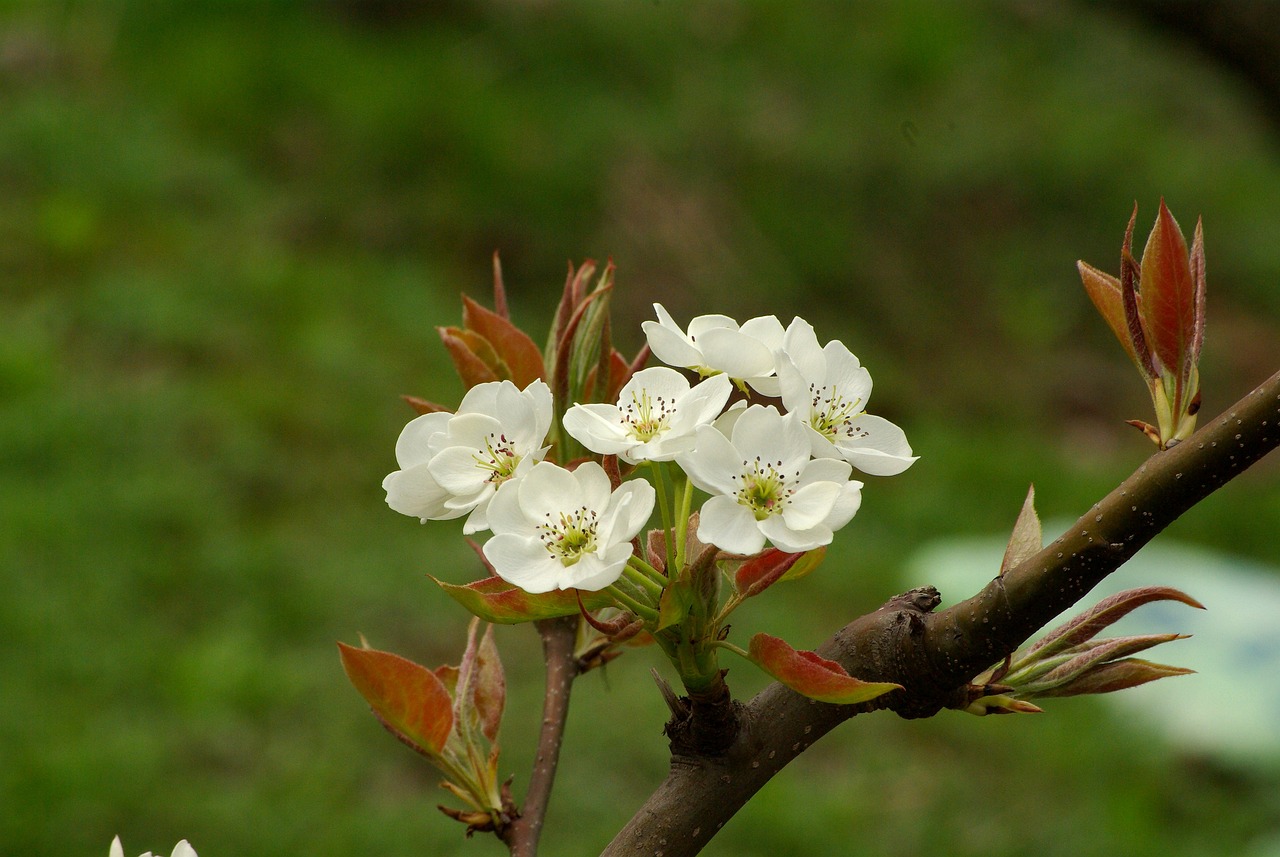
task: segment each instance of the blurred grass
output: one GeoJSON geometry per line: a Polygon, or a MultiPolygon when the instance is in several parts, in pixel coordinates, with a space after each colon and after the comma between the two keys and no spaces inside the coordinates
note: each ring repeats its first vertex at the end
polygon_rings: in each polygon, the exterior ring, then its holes
{"type": "MultiPolygon", "coordinates": [[[[1144,392],[1078,288],[1075,258],[1111,268],[1133,199],[1145,224],[1162,194],[1187,228],[1204,213],[1211,285],[1205,411],[1212,415],[1275,369],[1280,314],[1276,136],[1235,79],[1100,7],[1065,4],[545,4],[454,0],[440,3],[6,4],[0,17],[0,559],[9,594],[1,601],[0,854],[100,853],[118,832],[133,853],[189,838],[203,855],[501,854],[494,842],[468,842],[434,810],[436,776],[379,730],[341,674],[332,641],[358,636],[431,665],[457,659],[466,618],[423,578],[426,570],[468,580],[474,563],[448,523],[422,527],[385,509],[378,486],[408,412],[396,397],[406,391],[445,401],[459,393],[431,327],[456,320],[458,292],[486,295],[489,253],[501,249],[518,318],[545,322],[567,258],[611,256],[619,265],[618,330],[634,347],[653,299],[677,313],[802,314],[858,352],[878,381],[872,409],[904,425],[923,460],[904,476],[869,484],[864,508],[820,574],[742,611],[742,633],[766,628],[806,647],[895,591],[894,571],[915,546],[937,535],[1005,531],[1033,479],[1044,516],[1077,514],[1134,468],[1148,450],[1118,420],[1145,415],[1144,392]]],[[[1280,823],[1276,782],[1189,757],[1087,702],[1066,701],[1041,718],[858,719],[785,772],[708,848],[708,854],[1244,854],[1280,823]]],[[[547,854],[595,854],[663,774],[662,710],[640,652],[581,682],[546,840],[547,854]]],[[[1178,537],[1277,563],[1278,468],[1268,461],[1174,526],[1178,537]]],[[[540,699],[536,643],[527,628],[499,634],[512,681],[504,766],[523,786],[540,699]]],[[[730,678],[744,694],[763,683],[743,665],[730,678]]]]}

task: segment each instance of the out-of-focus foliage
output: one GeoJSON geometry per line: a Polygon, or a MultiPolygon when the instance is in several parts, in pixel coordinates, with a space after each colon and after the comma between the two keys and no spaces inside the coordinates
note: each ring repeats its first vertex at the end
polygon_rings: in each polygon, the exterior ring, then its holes
{"type": "MultiPolygon", "coordinates": [[[[617,262],[616,339],[629,354],[653,299],[676,313],[806,314],[824,339],[842,338],[875,373],[877,411],[905,428],[922,460],[903,478],[867,484],[863,511],[820,570],[769,599],[769,628],[804,648],[896,591],[894,571],[913,546],[935,535],[1007,531],[1031,479],[1046,515],[1079,513],[1148,454],[1145,441],[1121,424],[1144,396],[1079,286],[1074,261],[1106,263],[1135,199],[1205,217],[1210,321],[1201,371],[1207,419],[1275,368],[1280,324],[1277,139],[1237,81],[1199,57],[1101,8],[1063,4],[548,3],[465,0],[417,5],[350,1],[311,4],[12,3],[0,10],[0,566],[8,589],[0,603],[0,852],[16,854],[101,853],[115,834],[150,849],[187,837],[202,855],[500,854],[438,817],[434,773],[377,728],[343,677],[332,643],[359,637],[427,664],[450,660],[464,638],[467,617],[425,574],[462,584],[480,575],[475,558],[449,523],[420,527],[385,509],[379,489],[411,393],[446,403],[461,391],[432,327],[457,322],[457,293],[488,294],[490,252],[501,250],[515,314],[528,328],[549,320],[567,261],[591,254],[617,262]]],[[[1274,781],[1193,759],[1086,701],[1065,701],[1044,717],[856,720],[776,779],[707,851],[712,854],[840,853],[854,840],[869,854],[1247,854],[1280,816],[1274,781]]],[[[544,845],[550,855],[594,855],[664,772],[663,708],[641,650],[580,683],[544,845]]],[[[1267,463],[1174,527],[1183,538],[1278,561],[1276,468],[1267,463]]],[[[537,644],[528,627],[497,630],[510,685],[502,774],[526,771],[540,695],[537,644]]],[[[743,606],[742,627],[760,626],[755,600],[743,606]]],[[[758,680],[735,670],[730,685],[748,693],[758,680]]]]}

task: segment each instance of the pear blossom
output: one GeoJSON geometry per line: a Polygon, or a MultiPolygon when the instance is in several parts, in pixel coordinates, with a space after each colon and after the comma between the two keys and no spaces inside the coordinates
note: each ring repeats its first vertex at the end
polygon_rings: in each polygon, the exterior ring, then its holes
{"type": "Polygon", "coordinates": [[[382,483],[389,507],[398,512],[425,520],[444,520],[469,515],[462,532],[471,534],[488,528],[487,507],[501,484],[528,471],[548,450],[543,444],[552,421],[552,394],[546,383],[536,379],[522,391],[509,380],[482,383],[468,390],[455,414],[442,412],[423,414],[407,424],[396,443],[396,457],[401,469],[388,475],[382,483]]]}
{"type": "Polygon", "coordinates": [[[839,339],[820,347],[812,325],[796,317],[787,328],[782,349],[777,355],[777,368],[783,404],[788,411],[800,415],[809,430],[811,453],[815,458],[841,458],[865,473],[877,476],[898,475],[917,461],[901,428],[883,418],[867,414],[865,408],[872,389],[871,375],[839,339]]]}
{"type": "Polygon", "coordinates": [[[669,461],[693,447],[694,434],[698,426],[708,424],[720,414],[732,390],[728,377],[722,374],[712,376],[691,387],[689,381],[680,373],[667,367],[653,367],[637,372],[621,390],[617,404],[576,404],[566,412],[562,422],[566,431],[591,451],[603,454],[616,454],[624,461],[634,464],[643,461],[669,461]]]}
{"type": "Polygon", "coordinates": [[[696,486],[713,495],[701,507],[698,538],[732,553],[753,554],[763,549],[766,539],[781,550],[794,553],[807,551],[830,543],[836,530],[848,523],[860,507],[862,482],[849,479],[852,467],[842,459],[810,457],[811,442],[805,425],[796,414],[781,415],[776,408],[753,405],[736,417],[728,437],[713,425],[698,428],[695,449],[676,459],[696,486]]]}
{"type": "Polygon", "coordinates": [[[691,369],[704,376],[723,373],[734,379],[745,382],[762,395],[777,396],[779,387],[776,376],[774,352],[781,347],[785,331],[775,315],[752,318],[740,325],[732,318],[722,315],[705,315],[692,318],[686,331],[682,330],[662,305],[654,303],[658,321],[644,321],[642,326],[652,353],[668,365],[691,369]]]}
{"type": "Polygon", "coordinates": [[[494,534],[483,546],[483,554],[500,577],[531,594],[571,588],[599,591],[619,578],[633,551],[631,541],[649,520],[656,498],[654,488],[644,480],[630,480],[612,492],[609,477],[597,462],[587,462],[570,471],[546,461],[537,463],[522,478],[502,484],[488,507],[488,520],[494,534]]]}
{"type": "MultiPolygon", "coordinates": [[[[198,857],[195,851],[186,840],[181,840],[175,846],[170,857],[198,857]]],[[[109,857],[124,857],[124,851],[120,840],[117,835],[112,841],[109,852],[109,857]]],[[[141,857],[153,857],[152,853],[149,851],[141,855],[141,857]]]]}

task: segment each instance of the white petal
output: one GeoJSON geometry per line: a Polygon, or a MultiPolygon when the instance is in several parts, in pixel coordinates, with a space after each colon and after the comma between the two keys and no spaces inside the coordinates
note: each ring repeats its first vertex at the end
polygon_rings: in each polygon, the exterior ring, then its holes
{"type": "Polygon", "coordinates": [[[485,514],[488,526],[496,534],[523,534],[530,531],[539,522],[529,520],[520,505],[519,485],[522,479],[511,479],[499,486],[495,495],[487,504],[485,514]]]}
{"type": "Polygon", "coordinates": [[[118,835],[113,840],[110,846],[109,853],[109,857],[124,857],[122,845],[118,835]]]}
{"type": "Polygon", "coordinates": [[[398,438],[394,452],[398,463],[402,470],[428,461],[433,453],[431,446],[431,440],[434,436],[443,434],[453,415],[441,412],[423,414],[410,421],[404,428],[398,438]]]}
{"type": "Polygon", "coordinates": [[[798,481],[799,486],[821,481],[840,483],[846,482],[850,477],[852,469],[848,463],[838,458],[823,458],[810,461],[804,468],[798,481]]]}
{"type": "Polygon", "coordinates": [[[833,507],[831,513],[824,522],[825,526],[833,530],[838,530],[847,524],[860,508],[862,483],[856,480],[845,482],[840,495],[833,507]]]}
{"type": "Polygon", "coordinates": [[[609,546],[619,543],[627,543],[637,535],[650,518],[655,504],[656,492],[651,484],[641,479],[634,479],[623,484],[613,494],[598,529],[598,537],[609,546]]]}
{"type": "Polygon", "coordinates": [[[807,551],[830,543],[833,539],[833,533],[830,528],[820,524],[810,529],[799,531],[789,528],[781,516],[775,516],[760,522],[760,528],[774,546],[786,552],[797,553],[807,551]]]}
{"type": "Polygon", "coordinates": [[[782,348],[785,332],[780,322],[776,316],[770,315],[750,319],[743,323],[739,329],[742,333],[760,342],[772,353],[782,348]]]}
{"type": "Polygon", "coordinates": [[[783,350],[805,381],[806,386],[811,383],[822,384],[826,378],[827,363],[813,327],[803,319],[796,316],[788,326],[783,343],[783,350]]]}
{"type": "Polygon", "coordinates": [[[560,588],[576,588],[588,591],[596,591],[612,584],[621,576],[632,551],[629,544],[617,544],[602,552],[584,556],[574,565],[563,568],[560,588]]]}
{"type": "Polygon", "coordinates": [[[417,517],[423,521],[451,519],[465,514],[466,510],[451,510],[443,504],[452,496],[440,486],[431,474],[426,464],[420,464],[405,470],[393,472],[383,480],[382,487],[387,493],[386,502],[390,508],[402,514],[417,517]]]}
{"type": "Polygon", "coordinates": [[[834,505],[840,495],[842,487],[840,483],[825,481],[819,481],[805,485],[790,496],[782,511],[782,516],[788,528],[798,531],[807,530],[821,523],[829,516],[834,505]]]}
{"type": "MultiPolygon", "coordinates": [[[[577,485],[576,502],[572,503],[573,507],[584,506],[593,511],[604,511],[608,506],[612,487],[608,476],[601,465],[594,461],[588,461],[578,466],[571,474],[577,485]]],[[[570,508],[567,505],[561,508],[570,508]]]]}
{"type": "Polygon", "coordinates": [[[171,857],[198,857],[195,851],[186,840],[180,840],[172,851],[171,857]]]}
{"type": "Polygon", "coordinates": [[[666,367],[651,367],[635,373],[620,391],[618,405],[622,407],[631,402],[633,395],[641,398],[646,391],[654,401],[660,396],[669,404],[691,389],[686,377],[676,370],[666,367]]]}
{"type": "Polygon", "coordinates": [[[619,409],[613,405],[594,403],[585,405],[576,404],[565,413],[562,423],[568,433],[590,451],[602,454],[619,454],[635,445],[636,441],[627,434],[619,409]]]}
{"type": "Polygon", "coordinates": [[[777,379],[780,397],[787,411],[798,413],[804,416],[808,416],[812,404],[811,381],[804,377],[789,354],[779,354],[777,361],[777,379]]]}
{"type": "Polygon", "coordinates": [[[531,382],[524,390],[525,395],[530,401],[534,412],[536,433],[538,437],[537,444],[541,444],[550,428],[553,417],[553,400],[552,393],[548,385],[541,378],[531,382]]]}
{"type": "Polygon", "coordinates": [[[707,366],[725,373],[734,378],[749,378],[771,374],[774,368],[773,354],[764,344],[736,330],[719,328],[709,330],[698,338],[697,343],[703,354],[707,366]]]}
{"type": "Polygon", "coordinates": [[[653,304],[659,318],[658,322],[646,321],[641,324],[651,350],[663,362],[673,366],[697,366],[703,362],[702,353],[692,342],[661,304],[653,304]]]}
{"type": "Polygon", "coordinates": [[[453,446],[439,452],[431,461],[428,466],[430,472],[442,489],[456,496],[473,497],[484,485],[493,472],[483,467],[476,446],[453,446]]]}
{"type": "Polygon", "coordinates": [[[458,407],[458,413],[481,413],[491,415],[497,415],[501,413],[498,406],[499,391],[506,389],[517,390],[511,381],[493,381],[483,383],[470,388],[464,395],[458,407]]]}
{"type": "Polygon", "coordinates": [[[483,545],[482,552],[499,576],[527,592],[537,594],[555,589],[563,566],[535,537],[507,533],[493,536],[483,545]]]}
{"type": "Polygon", "coordinates": [[[775,376],[766,376],[745,379],[748,385],[756,392],[760,395],[771,398],[779,398],[781,394],[781,389],[778,380],[775,376]]]}
{"type": "Polygon", "coordinates": [[[697,536],[702,542],[715,545],[723,550],[744,555],[757,553],[764,547],[764,535],[750,511],[731,496],[714,496],[702,505],[697,536]]]}
{"type": "Polygon", "coordinates": [[[742,474],[743,457],[730,441],[713,426],[703,426],[698,429],[695,436],[695,445],[693,450],[677,456],[677,462],[698,488],[713,494],[727,494],[737,492],[736,478],[742,474]]]}
{"type": "Polygon", "coordinates": [[[858,408],[865,408],[872,391],[872,381],[869,371],[862,367],[854,355],[840,341],[831,341],[824,350],[827,366],[825,377],[825,384],[836,391],[847,400],[858,400],[858,408]]]}
{"type": "Polygon", "coordinates": [[[709,314],[693,317],[688,327],[688,335],[695,343],[699,342],[699,337],[704,336],[708,331],[721,329],[737,331],[739,326],[735,320],[727,316],[719,314],[709,314]]]}
{"type": "Polygon", "coordinates": [[[451,418],[447,427],[447,440],[436,444],[436,452],[440,449],[442,443],[447,446],[467,446],[477,450],[485,448],[491,437],[497,438],[504,433],[504,423],[498,418],[489,414],[475,413],[460,413],[451,418]]]}
{"type": "Polygon", "coordinates": [[[851,427],[856,435],[852,437],[836,436],[836,445],[843,457],[860,470],[870,475],[883,476],[899,475],[917,461],[901,428],[883,418],[863,413],[851,421],[851,427]]]}
{"type": "Polygon", "coordinates": [[[565,510],[581,505],[579,483],[573,473],[551,462],[539,462],[517,483],[520,508],[529,519],[536,522],[541,522],[548,517],[555,517],[565,510]]]}
{"type": "Polygon", "coordinates": [[[732,384],[727,375],[719,374],[707,378],[691,388],[687,388],[675,401],[675,413],[671,420],[671,432],[676,433],[692,432],[697,426],[711,423],[722,411],[732,391],[732,384]]]}
{"type": "Polygon", "coordinates": [[[751,406],[738,420],[733,429],[733,444],[743,459],[750,460],[757,459],[776,465],[781,473],[788,478],[793,478],[809,459],[811,445],[804,425],[793,415],[781,416],[773,406],[751,406]]]}

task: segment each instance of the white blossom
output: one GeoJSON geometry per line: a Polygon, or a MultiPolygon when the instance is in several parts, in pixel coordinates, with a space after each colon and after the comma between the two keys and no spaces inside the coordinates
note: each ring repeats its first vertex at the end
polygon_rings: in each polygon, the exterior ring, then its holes
{"type": "Polygon", "coordinates": [[[650,348],[654,355],[668,365],[689,368],[704,376],[723,373],[734,379],[745,382],[762,395],[777,396],[779,391],[775,370],[774,352],[781,347],[785,330],[774,315],[752,318],[740,325],[732,318],[722,315],[705,315],[692,318],[685,332],[674,320],[661,304],[653,304],[659,321],[645,321],[642,325],[650,348]]]}
{"type": "Polygon", "coordinates": [[[777,370],[783,404],[788,411],[800,415],[809,429],[812,455],[817,458],[841,458],[867,474],[881,476],[899,475],[917,460],[901,428],[885,419],[866,413],[866,407],[872,388],[871,376],[842,342],[835,340],[820,347],[812,326],[797,317],[787,328],[782,350],[777,353],[777,370]]]}
{"type": "MultiPolygon", "coordinates": [[[[195,851],[186,840],[181,840],[175,846],[170,857],[198,857],[195,851]]],[[[124,857],[124,851],[120,840],[117,835],[112,841],[109,852],[109,857],[124,857]]],[[[141,857],[153,857],[152,853],[149,851],[141,855],[141,857]]]]}
{"type": "Polygon", "coordinates": [[[549,387],[539,379],[521,391],[509,380],[479,384],[466,393],[456,413],[428,413],[408,422],[396,443],[396,457],[401,469],[388,475],[383,482],[388,504],[395,511],[425,520],[453,519],[469,513],[463,532],[469,534],[488,528],[487,507],[501,484],[528,471],[547,452],[543,444],[552,421],[552,396],[549,387]]]}
{"type": "Polygon", "coordinates": [[[503,484],[489,506],[488,519],[494,534],[485,544],[482,551],[499,576],[530,594],[570,588],[599,590],[617,581],[633,551],[631,542],[648,520],[655,504],[655,491],[647,481],[631,479],[612,492],[609,478],[599,464],[587,461],[572,472],[550,462],[538,462],[522,478],[503,484]]]}
{"type": "Polygon", "coordinates": [[[729,437],[713,425],[698,428],[695,450],[676,459],[696,486],[713,495],[701,508],[698,538],[730,552],[750,555],[763,549],[766,537],[775,547],[788,552],[803,552],[832,542],[834,531],[847,524],[860,507],[862,482],[850,479],[851,465],[833,458],[811,459],[808,430],[795,414],[781,415],[775,408],[756,405],[746,409],[734,420],[729,437]]]}
{"type": "Polygon", "coordinates": [[[564,416],[563,423],[566,431],[591,451],[603,454],[616,454],[623,460],[632,464],[644,461],[669,461],[692,448],[696,429],[711,422],[720,414],[732,390],[728,377],[722,374],[712,376],[691,387],[688,380],[679,372],[665,367],[655,367],[636,372],[622,389],[617,404],[575,404],[564,416]]]}

